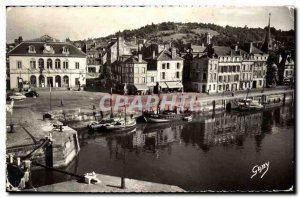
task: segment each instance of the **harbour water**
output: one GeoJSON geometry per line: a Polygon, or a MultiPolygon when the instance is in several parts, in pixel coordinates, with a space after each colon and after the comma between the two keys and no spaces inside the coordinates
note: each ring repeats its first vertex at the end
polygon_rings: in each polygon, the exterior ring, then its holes
{"type": "MultiPolygon", "coordinates": [[[[245,113],[232,112],[206,116],[199,121],[181,122],[170,124],[139,124],[136,131],[126,134],[104,135],[97,132],[92,133],[84,129],[80,129],[78,134],[81,150],[79,154],[65,170],[81,175],[88,172],[92,172],[135,179],[179,186],[188,191],[202,191],[239,190],[243,191],[256,190],[290,189],[294,183],[294,154],[295,138],[294,108],[293,104],[286,104],[285,106],[274,108],[259,112],[245,113]],[[251,178],[257,167],[269,162],[269,167],[251,178]]],[[[69,176],[43,169],[33,171],[32,177],[33,185],[36,187],[68,180],[75,179],[69,176]]]]}

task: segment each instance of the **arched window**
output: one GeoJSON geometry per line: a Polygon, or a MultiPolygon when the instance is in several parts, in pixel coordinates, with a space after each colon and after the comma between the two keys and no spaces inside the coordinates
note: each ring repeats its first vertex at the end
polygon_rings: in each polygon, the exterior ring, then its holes
{"type": "Polygon", "coordinates": [[[63,65],[63,69],[68,69],[69,63],[68,65],[68,60],[64,60],[63,65]]]}
{"type": "Polygon", "coordinates": [[[39,62],[39,68],[44,68],[44,61],[41,57],[38,62],[39,62]]]}
{"type": "Polygon", "coordinates": [[[30,68],[32,69],[36,69],[36,61],[33,57],[30,61],[30,68]]]}
{"type": "Polygon", "coordinates": [[[55,62],[55,69],[61,69],[61,63],[59,59],[56,59],[55,62]]]}
{"type": "Polygon", "coordinates": [[[49,59],[47,61],[47,69],[52,69],[52,61],[53,60],[49,59]]]}

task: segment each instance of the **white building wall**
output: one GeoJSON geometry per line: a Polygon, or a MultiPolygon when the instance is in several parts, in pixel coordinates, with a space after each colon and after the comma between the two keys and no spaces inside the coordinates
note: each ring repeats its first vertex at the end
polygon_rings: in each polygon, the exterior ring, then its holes
{"type": "Polygon", "coordinates": [[[176,60],[172,60],[170,61],[157,61],[157,80],[158,82],[173,81],[182,81],[182,76],[183,64],[183,60],[175,61],[176,60]],[[162,72],[165,72],[165,79],[162,79],[162,72]],[[179,72],[179,78],[176,77],[176,72],[179,72]],[[167,69],[167,63],[169,63],[170,67],[171,68],[167,69]],[[179,69],[177,69],[177,63],[181,64],[180,65],[179,69]],[[165,69],[162,69],[162,65],[165,64],[165,69]]]}
{"type": "Polygon", "coordinates": [[[53,77],[53,85],[55,88],[55,76],[61,76],[61,85],[62,83],[64,75],[69,77],[69,87],[76,87],[75,81],[77,77],[81,85],[86,84],[86,58],[84,57],[46,57],[24,56],[9,56],[10,72],[10,82],[11,88],[18,88],[18,83],[17,81],[18,77],[23,79],[23,81],[29,82],[31,76],[35,76],[37,81],[37,86],[40,86],[39,81],[40,71],[38,67],[38,61],[41,57],[44,61],[44,69],[41,74],[45,77],[45,86],[47,86],[47,77],[53,77]],[[61,64],[61,69],[55,69],[55,60],[60,58],[61,64]],[[30,62],[32,59],[36,59],[36,69],[30,67],[30,62]],[[47,62],[48,58],[52,60],[52,69],[47,69],[47,62]],[[63,69],[63,61],[68,60],[68,69],[63,69]],[[21,68],[18,68],[17,63],[19,60],[21,63],[21,68]],[[78,62],[79,64],[79,69],[76,69],[75,63],[78,62]]]}

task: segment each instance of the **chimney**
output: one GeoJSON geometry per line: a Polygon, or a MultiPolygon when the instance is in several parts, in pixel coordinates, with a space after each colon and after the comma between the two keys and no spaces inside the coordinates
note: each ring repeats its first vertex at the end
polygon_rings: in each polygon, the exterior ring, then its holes
{"type": "Polygon", "coordinates": [[[211,33],[206,33],[206,45],[210,45],[211,43],[211,38],[212,38],[210,34],[211,33]]]}
{"type": "Polygon", "coordinates": [[[253,44],[254,43],[250,42],[250,46],[249,53],[252,53],[253,49],[253,44]]]}
{"type": "Polygon", "coordinates": [[[153,50],[152,57],[154,60],[155,56],[155,51],[153,50]]]}
{"type": "Polygon", "coordinates": [[[172,47],[171,50],[171,55],[172,59],[175,59],[176,57],[176,48],[172,47]]]}
{"type": "Polygon", "coordinates": [[[141,63],[142,61],[142,54],[140,52],[138,55],[138,62],[141,63]]]}

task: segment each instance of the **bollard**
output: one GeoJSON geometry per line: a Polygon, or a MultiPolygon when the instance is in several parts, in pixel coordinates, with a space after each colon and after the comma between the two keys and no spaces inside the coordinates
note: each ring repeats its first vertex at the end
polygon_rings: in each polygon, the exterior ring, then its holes
{"type": "Polygon", "coordinates": [[[20,157],[17,157],[17,166],[20,166],[21,165],[21,161],[20,157]]]}
{"type": "Polygon", "coordinates": [[[126,188],[125,182],[125,178],[123,177],[121,177],[121,188],[124,189],[126,188]]]}
{"type": "Polygon", "coordinates": [[[61,106],[64,106],[63,101],[61,98],[61,106]]]}
{"type": "Polygon", "coordinates": [[[212,103],[213,105],[213,112],[215,112],[215,109],[216,103],[214,99],[212,103]]]}
{"type": "Polygon", "coordinates": [[[10,124],[10,131],[11,133],[14,132],[14,125],[12,124],[10,124]]]}
{"type": "Polygon", "coordinates": [[[12,164],[13,164],[13,154],[9,154],[9,163],[12,164]]]}

